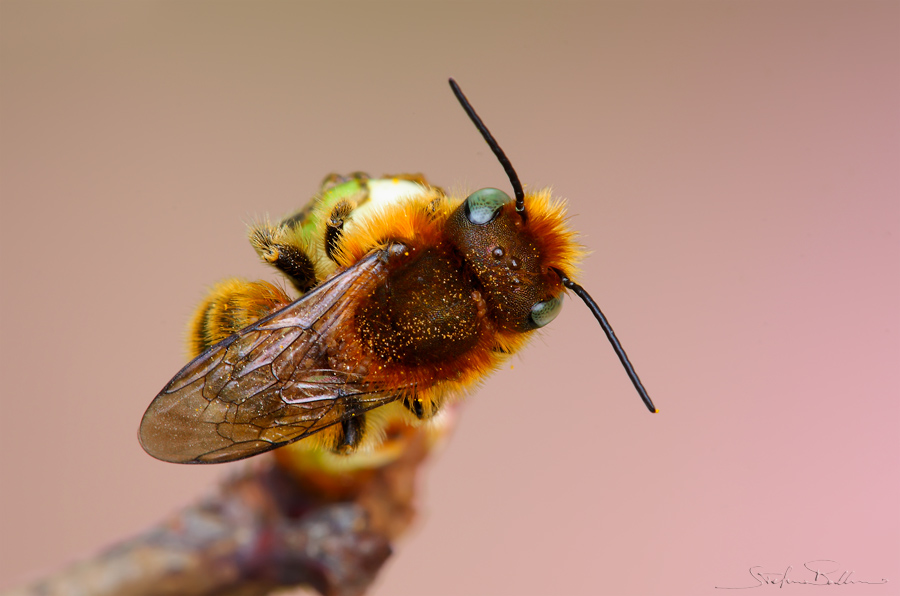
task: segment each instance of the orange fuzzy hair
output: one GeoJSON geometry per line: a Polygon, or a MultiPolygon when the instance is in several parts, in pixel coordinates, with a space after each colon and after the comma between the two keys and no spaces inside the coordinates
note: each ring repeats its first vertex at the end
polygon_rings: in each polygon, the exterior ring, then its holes
{"type": "MultiPolygon", "coordinates": [[[[383,206],[361,218],[352,232],[343,236],[337,258],[341,267],[349,267],[374,249],[383,248],[392,242],[400,242],[415,251],[448,242],[445,228],[450,214],[462,203],[462,199],[450,199],[439,189],[431,188],[421,195],[383,206]]],[[[473,348],[451,362],[410,367],[384,365],[375,371],[370,371],[369,380],[378,385],[395,387],[416,386],[418,398],[426,403],[426,408],[436,410],[448,400],[467,392],[526,344],[532,333],[522,333],[495,327],[485,333],[473,348]]],[[[549,189],[525,196],[526,219],[521,233],[532,236],[542,255],[542,270],[547,273],[552,267],[572,275],[584,251],[575,241],[575,233],[567,227],[564,202],[552,199],[549,189]]],[[[416,422],[411,415],[409,421],[416,422]]]]}
{"type": "Polygon", "coordinates": [[[266,281],[249,282],[238,278],[232,278],[215,284],[208,295],[198,307],[189,325],[187,342],[189,355],[192,360],[213,345],[271,313],[287,305],[293,301],[283,290],[266,281]]]}
{"type": "MultiPolygon", "coordinates": [[[[423,422],[399,402],[404,391],[421,401],[426,413],[442,412],[449,403],[468,392],[526,344],[533,332],[517,332],[503,328],[486,319],[484,331],[475,345],[449,362],[409,366],[375,363],[366,378],[374,386],[403,388],[399,400],[367,412],[365,433],[356,455],[349,457],[331,453],[339,444],[341,433],[340,425],[333,425],[296,443],[283,453],[284,458],[301,457],[303,462],[312,457],[328,468],[365,467],[392,455],[388,429],[398,426],[419,427],[423,422]],[[328,455],[300,455],[314,452],[328,455]]],[[[446,229],[449,216],[463,203],[462,199],[449,198],[438,188],[430,187],[421,195],[378,207],[358,218],[342,237],[335,256],[339,271],[351,267],[372,251],[383,248],[393,242],[399,242],[414,251],[449,243],[446,229]]],[[[229,280],[216,285],[207,299],[200,305],[191,325],[190,348],[193,357],[229,335],[293,301],[283,291],[269,283],[229,280]]],[[[542,272],[558,269],[571,276],[584,253],[566,223],[565,203],[552,198],[549,189],[525,196],[526,219],[519,232],[532,238],[541,258],[542,272]]],[[[366,358],[361,346],[357,346],[360,362],[366,358]]],[[[356,339],[351,329],[346,329],[348,339],[356,339]]]]}
{"type": "MultiPolygon", "coordinates": [[[[385,246],[389,241],[399,241],[409,245],[426,246],[444,238],[444,226],[449,215],[462,203],[464,199],[447,197],[439,188],[431,187],[421,195],[410,197],[405,200],[379,207],[360,222],[358,228],[343,238],[336,259],[341,267],[348,267],[365,256],[371,250],[385,246]]],[[[571,276],[584,256],[584,249],[575,241],[576,233],[568,228],[565,202],[553,198],[549,189],[544,189],[525,196],[525,211],[527,215],[525,231],[535,238],[544,256],[545,266],[562,270],[571,276]]]]}

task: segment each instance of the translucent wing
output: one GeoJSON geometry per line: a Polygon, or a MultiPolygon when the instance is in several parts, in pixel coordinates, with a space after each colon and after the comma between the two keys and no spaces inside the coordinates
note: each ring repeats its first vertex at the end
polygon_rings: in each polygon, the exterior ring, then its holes
{"type": "Polygon", "coordinates": [[[397,398],[398,388],[380,389],[367,386],[358,374],[333,370],[322,366],[326,359],[327,341],[337,330],[349,312],[347,307],[369,292],[383,273],[388,251],[376,251],[291,304],[213,346],[184,367],[155,398],[145,413],[139,429],[139,441],[149,454],[161,460],[179,463],[207,463],[233,461],[270,450],[313,434],[344,419],[385,404],[397,398]]]}

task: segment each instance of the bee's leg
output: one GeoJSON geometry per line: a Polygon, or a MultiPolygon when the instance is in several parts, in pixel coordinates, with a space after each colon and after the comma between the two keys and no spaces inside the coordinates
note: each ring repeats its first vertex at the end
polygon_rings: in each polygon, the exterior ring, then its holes
{"type": "Polygon", "coordinates": [[[345,182],[345,177],[335,172],[332,172],[325,177],[322,182],[320,186],[320,191],[324,193],[333,188],[344,182],[345,182]]]}
{"type": "Polygon", "coordinates": [[[331,173],[324,178],[321,184],[320,190],[323,194],[341,184],[354,180],[365,182],[372,178],[367,173],[358,171],[346,175],[342,175],[335,173],[331,173]]]}
{"type": "Polygon", "coordinates": [[[325,238],[325,251],[327,256],[333,261],[337,262],[336,255],[339,249],[340,242],[345,222],[355,207],[353,203],[347,200],[340,200],[332,210],[326,223],[325,238]]]}
{"type": "Polygon", "coordinates": [[[366,419],[365,414],[360,414],[344,419],[340,423],[341,429],[340,434],[336,444],[335,451],[342,454],[349,454],[356,450],[362,440],[366,426],[366,419]]]}
{"type": "Polygon", "coordinates": [[[437,218],[439,208],[441,207],[446,197],[442,194],[434,199],[424,208],[429,219],[433,221],[437,218]]]}
{"type": "Polygon", "coordinates": [[[427,419],[435,415],[439,409],[439,405],[433,400],[424,400],[417,396],[407,396],[402,399],[402,404],[419,419],[422,420],[427,419]]]}
{"type": "Polygon", "coordinates": [[[314,263],[305,251],[295,243],[289,242],[284,226],[264,222],[256,224],[250,230],[250,241],[257,253],[264,261],[280,270],[300,292],[304,293],[316,285],[316,276],[314,263]]]}
{"type": "Polygon", "coordinates": [[[341,421],[340,428],[334,447],[335,452],[343,454],[353,453],[362,441],[363,436],[366,432],[366,416],[365,412],[353,413],[359,411],[359,402],[353,397],[347,395],[340,399],[343,401],[344,415],[341,421]]]}
{"type": "Polygon", "coordinates": [[[249,282],[238,279],[231,279],[215,285],[206,299],[200,304],[190,324],[188,341],[191,357],[197,356],[213,345],[291,302],[291,298],[277,287],[265,281],[249,282]]]}
{"type": "Polygon", "coordinates": [[[279,222],[278,227],[285,229],[289,229],[303,224],[318,207],[318,200],[314,198],[301,209],[294,213],[285,217],[279,222]]]}
{"type": "Polygon", "coordinates": [[[342,175],[335,173],[330,174],[323,179],[318,195],[298,211],[284,218],[279,224],[282,228],[290,228],[303,225],[310,216],[320,208],[323,202],[327,202],[330,192],[338,186],[354,180],[360,182],[360,192],[354,194],[353,199],[358,203],[364,202],[368,197],[367,183],[371,176],[364,172],[354,172],[348,175],[342,175]]]}
{"type": "Polygon", "coordinates": [[[403,405],[419,419],[425,419],[425,412],[424,405],[421,399],[417,397],[407,397],[402,400],[403,405]]]}

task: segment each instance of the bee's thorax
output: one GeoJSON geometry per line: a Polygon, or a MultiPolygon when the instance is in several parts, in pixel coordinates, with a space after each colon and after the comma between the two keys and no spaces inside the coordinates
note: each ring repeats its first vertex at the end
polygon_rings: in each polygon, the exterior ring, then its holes
{"type": "Polygon", "coordinates": [[[477,343],[481,329],[478,303],[471,298],[472,280],[449,246],[434,246],[418,250],[411,250],[390,264],[391,273],[360,306],[355,317],[360,339],[374,352],[388,362],[413,366],[451,360],[468,351],[477,343]]]}

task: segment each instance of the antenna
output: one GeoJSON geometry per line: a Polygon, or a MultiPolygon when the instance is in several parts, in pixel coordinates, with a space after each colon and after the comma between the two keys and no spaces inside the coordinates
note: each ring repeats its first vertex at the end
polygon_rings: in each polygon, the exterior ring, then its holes
{"type": "Polygon", "coordinates": [[[600,324],[638,393],[651,413],[658,413],[658,410],[653,403],[627,356],[608,321],[596,303],[584,288],[570,279],[560,270],[554,269],[559,276],[562,283],[565,287],[571,290],[583,300],[600,324]]]}
{"type": "Polygon", "coordinates": [[[514,191],[516,202],[516,211],[524,214],[524,192],[520,181],[511,163],[493,136],[479,117],[458,85],[453,78],[449,78],[449,83],[454,94],[471,120],[483,137],[503,167],[509,179],[514,191]]]}

